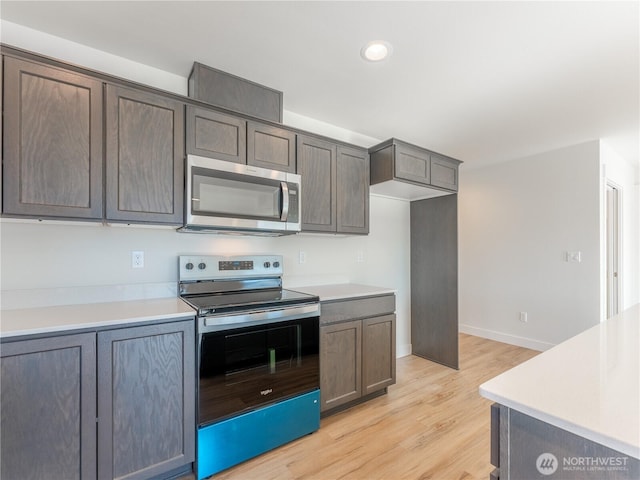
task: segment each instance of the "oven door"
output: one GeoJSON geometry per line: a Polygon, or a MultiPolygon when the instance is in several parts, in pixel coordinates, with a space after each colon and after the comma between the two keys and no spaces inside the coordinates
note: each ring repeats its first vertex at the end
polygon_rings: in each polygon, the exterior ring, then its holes
{"type": "Polygon", "coordinates": [[[199,427],[234,416],[277,401],[293,397],[319,388],[319,317],[317,313],[312,316],[294,319],[266,319],[247,326],[231,323],[206,326],[207,318],[199,318],[199,427]]]}
{"type": "Polygon", "coordinates": [[[273,232],[295,233],[300,231],[300,175],[190,155],[187,159],[187,188],[185,205],[187,229],[247,230],[273,232]]]}

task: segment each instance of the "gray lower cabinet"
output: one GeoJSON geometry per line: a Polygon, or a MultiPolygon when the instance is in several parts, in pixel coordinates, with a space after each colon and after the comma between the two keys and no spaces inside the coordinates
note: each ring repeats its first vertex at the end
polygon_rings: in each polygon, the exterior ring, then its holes
{"type": "Polygon", "coordinates": [[[181,471],[189,471],[195,456],[195,383],[194,324],[191,320],[112,330],[3,343],[1,353],[1,476],[2,480],[57,479],[133,479],[169,478],[181,471]]]}
{"type": "Polygon", "coordinates": [[[89,77],[46,65],[4,56],[3,103],[3,213],[7,215],[20,215],[51,218],[94,219],[102,219],[102,152],[102,83],[89,77]]]}
{"type": "Polygon", "coordinates": [[[87,480],[96,479],[96,333],[81,334],[5,343],[1,346],[0,452],[0,477],[4,480],[42,480],[46,479],[87,480]]]}
{"type": "Polygon", "coordinates": [[[257,122],[249,121],[247,124],[247,164],[263,168],[272,169],[293,173],[296,173],[296,135],[294,131],[257,122]]]}
{"type": "Polygon", "coordinates": [[[369,395],[383,392],[386,387],[395,383],[396,366],[395,345],[395,294],[370,297],[323,302],[321,306],[320,329],[320,363],[321,409],[323,413],[339,407],[366,400],[369,395]]]}
{"type": "Polygon", "coordinates": [[[297,171],[302,177],[302,231],[359,234],[369,234],[369,162],[367,150],[337,145],[333,142],[309,136],[298,135],[297,148],[297,171]]]}
{"type": "Polygon", "coordinates": [[[184,103],[162,95],[120,86],[107,84],[106,89],[106,220],[121,222],[181,225],[183,221],[184,171],[184,103]]]}
{"type": "Polygon", "coordinates": [[[98,413],[99,417],[98,438],[98,476],[99,480],[116,479],[130,480],[152,478],[193,462],[195,457],[195,360],[194,321],[188,321],[98,332],[98,413]]]}
{"type": "Polygon", "coordinates": [[[246,164],[247,158],[246,152],[247,122],[241,118],[220,113],[215,111],[193,106],[187,106],[186,113],[186,153],[239,163],[246,164]]]}
{"type": "Polygon", "coordinates": [[[493,478],[504,480],[554,479],[563,480],[637,480],[640,476],[640,459],[631,456],[503,405],[499,405],[499,420],[492,423],[492,446],[497,444],[491,455],[492,465],[498,467],[492,472],[493,478]]]}
{"type": "Polygon", "coordinates": [[[371,160],[371,185],[393,180],[420,185],[430,186],[454,192],[458,191],[458,171],[461,161],[435,153],[423,148],[392,138],[369,149],[371,160]]]}

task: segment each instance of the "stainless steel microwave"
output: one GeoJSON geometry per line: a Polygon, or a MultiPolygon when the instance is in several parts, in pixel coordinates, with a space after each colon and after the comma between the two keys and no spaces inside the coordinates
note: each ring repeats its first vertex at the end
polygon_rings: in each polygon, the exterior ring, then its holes
{"type": "Polygon", "coordinates": [[[299,233],[301,228],[300,213],[301,198],[300,191],[301,179],[300,175],[192,155],[188,155],[186,169],[185,225],[179,231],[196,232],[236,233],[273,236],[299,233]]]}

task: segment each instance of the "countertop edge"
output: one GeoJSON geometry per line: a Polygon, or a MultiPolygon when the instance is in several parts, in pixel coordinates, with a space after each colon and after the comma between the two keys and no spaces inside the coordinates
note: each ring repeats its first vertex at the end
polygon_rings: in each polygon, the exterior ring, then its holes
{"type": "Polygon", "coordinates": [[[397,289],[377,286],[352,283],[340,283],[338,284],[329,284],[306,286],[295,286],[287,287],[288,289],[318,296],[321,302],[333,301],[360,298],[392,294],[397,294],[397,289]]]}
{"type": "Polygon", "coordinates": [[[84,330],[92,330],[131,325],[139,326],[149,323],[185,319],[195,319],[196,311],[180,299],[175,297],[141,300],[64,305],[49,307],[40,307],[29,309],[6,310],[1,312],[3,316],[10,315],[9,321],[3,318],[0,323],[0,340],[4,341],[32,336],[59,334],[64,332],[70,334],[84,330]],[[101,307],[108,311],[98,314],[96,319],[90,318],[91,310],[101,307]],[[38,321],[48,315],[50,320],[38,321]],[[132,312],[129,316],[126,310],[130,307],[132,312]]]}
{"type": "Polygon", "coordinates": [[[635,458],[640,458],[640,447],[586,428],[563,419],[514,401],[493,393],[483,388],[484,384],[479,387],[480,395],[499,404],[512,409],[536,419],[567,431],[635,458]]]}

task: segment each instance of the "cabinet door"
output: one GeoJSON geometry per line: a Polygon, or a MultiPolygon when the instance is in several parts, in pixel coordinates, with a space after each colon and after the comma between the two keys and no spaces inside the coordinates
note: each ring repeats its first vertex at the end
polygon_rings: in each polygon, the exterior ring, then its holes
{"type": "Polygon", "coordinates": [[[320,327],[320,358],[321,412],[361,397],[362,389],[361,373],[362,343],[361,337],[362,321],[354,321],[324,326],[320,327]]]}
{"type": "Polygon", "coordinates": [[[337,232],[346,233],[367,234],[369,230],[369,156],[365,150],[344,147],[338,146],[337,151],[337,232]]]}
{"type": "Polygon", "coordinates": [[[296,136],[294,132],[281,128],[271,126],[255,122],[248,122],[247,129],[247,164],[259,167],[278,170],[293,173],[296,171],[296,136]]]}
{"type": "Polygon", "coordinates": [[[409,146],[404,144],[400,145],[394,145],[395,151],[395,177],[423,184],[430,184],[430,154],[426,151],[409,146]]]}
{"type": "Polygon", "coordinates": [[[106,159],[107,219],[116,221],[181,225],[183,218],[184,170],[184,104],[164,96],[107,84],[106,93],[106,159]]]}
{"type": "Polygon", "coordinates": [[[63,70],[9,57],[4,57],[4,88],[3,213],[28,216],[97,219],[102,218],[102,84],[97,80],[63,70]]]}
{"type": "Polygon", "coordinates": [[[214,111],[196,107],[188,106],[186,117],[186,153],[244,164],[246,163],[246,121],[240,118],[222,114],[214,111]]]}
{"type": "Polygon", "coordinates": [[[98,479],[137,479],[154,477],[188,464],[194,460],[195,450],[195,384],[194,321],[188,321],[114,330],[98,333],[98,378],[100,394],[98,398],[98,410],[100,421],[98,425],[98,479]]]}
{"type": "Polygon", "coordinates": [[[322,231],[335,232],[337,223],[336,218],[336,147],[333,143],[305,136],[298,136],[297,145],[297,172],[302,178],[302,231],[322,231]]]}
{"type": "Polygon", "coordinates": [[[396,330],[395,326],[396,318],[394,314],[363,319],[362,336],[363,364],[363,396],[386,387],[395,383],[396,347],[395,334],[396,330]]]}
{"type": "Polygon", "coordinates": [[[435,154],[431,154],[431,183],[432,185],[448,189],[454,191],[458,191],[458,162],[453,161],[441,156],[435,154]]]}
{"type": "Polygon", "coordinates": [[[59,479],[96,479],[96,425],[95,334],[80,334],[2,344],[0,387],[1,392],[0,467],[0,477],[4,480],[59,479]]]}

